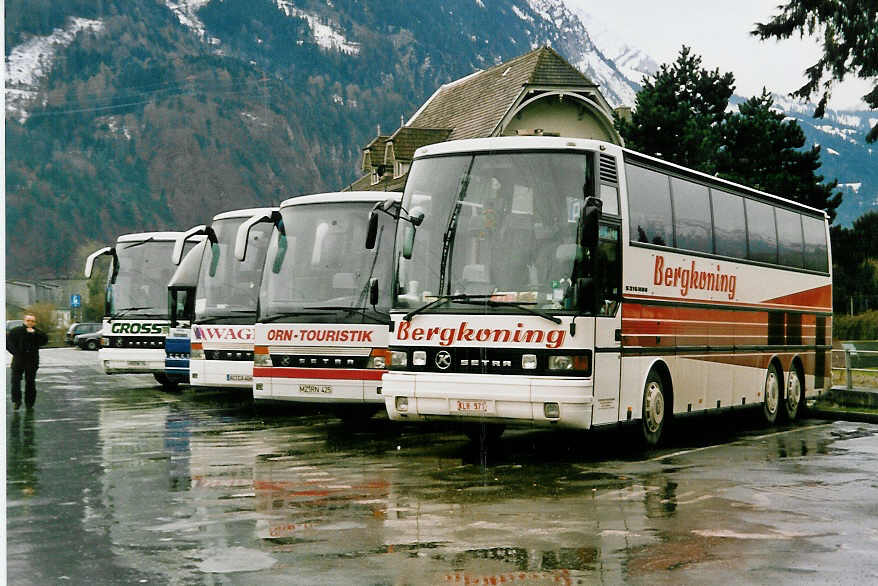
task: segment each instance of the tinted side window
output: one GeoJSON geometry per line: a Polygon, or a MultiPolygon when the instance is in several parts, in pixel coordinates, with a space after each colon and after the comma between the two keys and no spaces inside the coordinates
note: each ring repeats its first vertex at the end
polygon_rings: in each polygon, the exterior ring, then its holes
{"type": "Polygon", "coordinates": [[[828,272],[828,254],[824,221],[818,218],[803,216],[802,218],[804,231],[804,267],[808,269],[828,272]]]}
{"type": "Polygon", "coordinates": [[[715,244],[715,250],[716,254],[739,258],[746,258],[746,229],[743,198],[739,196],[725,192],[711,189],[715,244]]]}
{"type": "Polygon", "coordinates": [[[768,204],[745,198],[745,204],[747,221],[749,253],[748,258],[752,260],[771,263],[777,263],[777,237],[774,213],[774,207],[768,204]]]}
{"type": "Polygon", "coordinates": [[[628,164],[626,169],[629,197],[630,237],[632,242],[642,242],[667,246],[673,246],[673,238],[670,194],[668,177],[659,173],[636,166],[628,164]]]}
{"type": "Polygon", "coordinates": [[[803,245],[801,221],[801,217],[798,213],[777,207],[776,214],[779,243],[779,263],[787,266],[801,268],[803,265],[803,245]]]}
{"type": "Polygon", "coordinates": [[[712,231],[708,187],[677,178],[671,178],[671,191],[673,199],[674,221],[676,244],[678,248],[709,253],[713,253],[712,231]]]}

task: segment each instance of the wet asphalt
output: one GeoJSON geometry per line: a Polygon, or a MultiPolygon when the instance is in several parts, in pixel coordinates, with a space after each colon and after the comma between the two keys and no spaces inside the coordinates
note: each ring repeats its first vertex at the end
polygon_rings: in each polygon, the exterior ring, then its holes
{"type": "Polygon", "coordinates": [[[768,428],[749,412],[679,420],[665,447],[644,451],[626,430],[585,433],[509,430],[497,444],[474,446],[455,428],[393,424],[381,415],[353,426],[317,409],[254,405],[246,393],[184,388],[180,393],[164,393],[149,375],[103,375],[97,368],[96,353],[69,349],[43,350],[35,409],[13,412],[6,398],[7,579],[9,584],[658,584],[865,584],[878,582],[878,424],[809,420],[768,428]]]}

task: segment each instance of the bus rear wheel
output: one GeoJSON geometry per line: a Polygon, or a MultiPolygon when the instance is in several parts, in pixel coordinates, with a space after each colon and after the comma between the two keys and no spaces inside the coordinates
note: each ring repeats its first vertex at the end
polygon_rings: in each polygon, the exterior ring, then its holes
{"type": "Polygon", "coordinates": [[[665,384],[660,374],[654,370],[649,373],[644,387],[641,426],[643,440],[647,445],[656,446],[661,440],[665,425],[667,404],[665,384]]]}
{"type": "Polygon", "coordinates": [[[784,408],[782,414],[788,421],[794,421],[798,416],[802,404],[803,386],[802,381],[798,370],[794,365],[787,376],[786,390],[783,402],[784,408]]]}
{"type": "Polygon", "coordinates": [[[768,424],[774,424],[777,418],[781,401],[781,381],[777,366],[774,362],[769,365],[764,384],[763,417],[768,424]]]}

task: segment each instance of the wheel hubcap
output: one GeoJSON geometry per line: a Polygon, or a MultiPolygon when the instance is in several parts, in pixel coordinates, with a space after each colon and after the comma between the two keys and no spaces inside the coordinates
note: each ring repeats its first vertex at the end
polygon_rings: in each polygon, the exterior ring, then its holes
{"type": "Polygon", "coordinates": [[[800,400],[801,388],[799,378],[796,374],[790,374],[786,400],[789,412],[794,413],[797,409],[800,400]]]}
{"type": "Polygon", "coordinates": [[[646,390],[646,398],[644,418],[647,428],[650,433],[655,433],[659,428],[663,420],[664,410],[664,403],[663,394],[660,385],[655,382],[650,382],[646,390]]]}
{"type": "Polygon", "coordinates": [[[769,413],[774,413],[778,408],[779,388],[776,374],[774,372],[770,372],[766,381],[765,390],[765,404],[769,413]]]}

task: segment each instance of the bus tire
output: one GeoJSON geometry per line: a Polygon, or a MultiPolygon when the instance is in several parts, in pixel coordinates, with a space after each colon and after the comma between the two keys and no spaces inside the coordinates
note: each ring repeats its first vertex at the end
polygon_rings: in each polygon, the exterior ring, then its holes
{"type": "Polygon", "coordinates": [[[764,397],[763,400],[763,417],[767,424],[774,424],[777,418],[782,400],[781,395],[781,379],[778,368],[774,361],[769,366],[767,371],[763,388],[764,397]]]}
{"type": "Polygon", "coordinates": [[[178,389],[179,382],[170,378],[164,373],[154,373],[153,375],[156,381],[162,386],[164,390],[169,391],[174,391],[178,389]]]}
{"type": "Polygon", "coordinates": [[[643,441],[650,446],[658,445],[661,440],[667,417],[667,406],[669,405],[665,381],[654,368],[649,374],[646,380],[643,396],[641,427],[643,441]]]}
{"type": "Polygon", "coordinates": [[[787,421],[795,421],[799,415],[803,400],[804,387],[798,367],[794,363],[790,371],[787,376],[787,382],[783,402],[783,408],[781,414],[787,421]]]}

